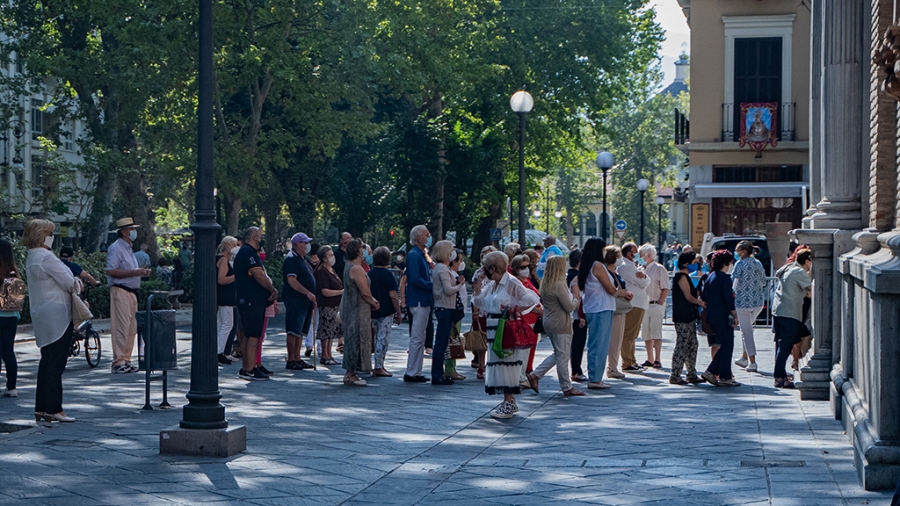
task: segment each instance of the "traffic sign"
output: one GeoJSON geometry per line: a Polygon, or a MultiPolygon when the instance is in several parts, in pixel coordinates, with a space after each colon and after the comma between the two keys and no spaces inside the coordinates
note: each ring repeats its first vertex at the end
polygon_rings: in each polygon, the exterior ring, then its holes
{"type": "Polygon", "coordinates": [[[626,235],[626,230],[622,229],[624,230],[618,230],[617,229],[616,234],[620,240],[624,239],[625,233],[626,235]]]}
{"type": "Polygon", "coordinates": [[[616,221],[615,226],[616,230],[619,231],[624,231],[627,229],[627,225],[625,221],[620,219],[620,220],[616,221]]]}
{"type": "Polygon", "coordinates": [[[490,231],[490,240],[493,241],[500,241],[502,238],[502,232],[500,228],[491,228],[490,231]]]}

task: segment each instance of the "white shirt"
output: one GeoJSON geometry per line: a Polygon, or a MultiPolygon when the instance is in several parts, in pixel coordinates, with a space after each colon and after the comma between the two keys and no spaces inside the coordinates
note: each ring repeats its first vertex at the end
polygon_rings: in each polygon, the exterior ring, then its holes
{"type": "Polygon", "coordinates": [[[633,298],[631,302],[633,307],[647,310],[649,307],[649,297],[647,289],[651,281],[649,277],[638,278],[636,273],[640,272],[636,265],[631,261],[624,258],[617,268],[618,274],[622,277],[626,284],[626,289],[632,292],[633,298]]]}
{"type": "Polygon", "coordinates": [[[670,290],[668,271],[660,264],[656,262],[651,262],[646,266],[644,270],[651,282],[647,290],[650,300],[655,302],[659,300],[663,290],[670,290]]]}
{"type": "Polygon", "coordinates": [[[536,293],[526,287],[517,279],[506,272],[499,282],[489,281],[485,284],[480,293],[473,298],[473,304],[481,311],[491,314],[501,314],[504,307],[519,306],[520,312],[524,312],[529,308],[540,303],[540,298],[536,293]]]}
{"type": "Polygon", "coordinates": [[[595,262],[585,281],[585,287],[582,300],[584,313],[598,313],[604,311],[614,311],[616,307],[615,297],[607,292],[593,273],[593,267],[600,266],[603,271],[607,274],[610,284],[615,285],[612,275],[601,262],[595,262]]]}
{"type": "Polygon", "coordinates": [[[28,249],[26,264],[29,303],[36,343],[40,348],[53,343],[61,338],[72,321],[71,294],[75,290],[76,282],[71,272],[51,251],[44,248],[28,249]]]}

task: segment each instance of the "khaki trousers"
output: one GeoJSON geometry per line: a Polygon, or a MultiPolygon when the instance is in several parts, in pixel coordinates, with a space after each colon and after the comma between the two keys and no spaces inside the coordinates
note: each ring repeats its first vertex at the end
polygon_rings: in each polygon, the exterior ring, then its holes
{"type": "Polygon", "coordinates": [[[131,361],[135,343],[137,329],[136,324],[136,314],[138,306],[137,297],[132,293],[124,289],[113,286],[110,290],[110,316],[111,338],[113,353],[113,367],[131,361]]]}
{"type": "Polygon", "coordinates": [[[621,350],[622,366],[624,368],[638,364],[635,355],[635,342],[640,332],[642,322],[645,310],[640,308],[634,308],[626,314],[625,325],[621,350]]]}

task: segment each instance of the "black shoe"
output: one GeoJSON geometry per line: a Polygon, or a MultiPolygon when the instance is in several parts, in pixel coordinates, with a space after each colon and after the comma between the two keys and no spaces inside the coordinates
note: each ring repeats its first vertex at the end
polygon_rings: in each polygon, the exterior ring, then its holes
{"type": "Polygon", "coordinates": [[[269,376],[273,374],[271,371],[264,367],[264,366],[261,365],[256,367],[256,369],[260,371],[267,376],[269,376]]]}
{"type": "Polygon", "coordinates": [[[259,368],[255,368],[248,372],[243,369],[240,370],[238,376],[242,379],[250,381],[258,381],[267,380],[270,378],[257,369],[259,368]]]}
{"type": "Polygon", "coordinates": [[[227,358],[226,358],[224,354],[218,354],[218,358],[217,359],[219,364],[225,365],[229,365],[233,362],[227,358]]]}
{"type": "Polygon", "coordinates": [[[285,369],[292,370],[301,370],[304,368],[300,367],[296,361],[287,361],[285,369]]]}
{"type": "Polygon", "coordinates": [[[404,375],[403,381],[405,382],[416,383],[421,383],[428,382],[427,378],[423,376],[417,376],[413,377],[408,375],[404,375]]]}
{"type": "Polygon", "coordinates": [[[449,378],[445,377],[440,379],[434,380],[434,379],[431,381],[432,385],[452,385],[456,382],[453,380],[449,378]]]}
{"type": "Polygon", "coordinates": [[[305,357],[310,357],[312,354],[312,348],[307,348],[305,352],[305,357]]]}
{"type": "Polygon", "coordinates": [[[625,372],[642,372],[644,369],[638,365],[637,364],[633,364],[626,367],[625,366],[622,370],[625,372]]]}
{"type": "Polygon", "coordinates": [[[296,362],[297,365],[299,369],[314,369],[313,365],[302,360],[296,362]]]}

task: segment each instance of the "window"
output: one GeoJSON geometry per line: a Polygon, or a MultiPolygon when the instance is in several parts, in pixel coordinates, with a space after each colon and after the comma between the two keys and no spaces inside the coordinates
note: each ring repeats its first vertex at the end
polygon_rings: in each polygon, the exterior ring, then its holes
{"type": "Polygon", "coordinates": [[[784,182],[796,182],[803,181],[803,171],[801,166],[788,166],[733,167],[714,167],[714,182],[719,183],[761,183],[784,182]]]}
{"type": "Polygon", "coordinates": [[[766,38],[735,38],[734,44],[734,133],[739,135],[740,129],[741,103],[766,102],[774,102],[779,104],[779,112],[776,116],[776,132],[781,133],[778,127],[781,123],[782,61],[782,37],[768,37],[766,38]]]}
{"type": "Polygon", "coordinates": [[[73,121],[67,121],[64,127],[60,130],[61,149],[67,151],[75,151],[74,142],[74,134],[75,130],[73,121]]]}
{"type": "Polygon", "coordinates": [[[43,104],[40,100],[32,99],[31,122],[32,140],[36,140],[44,134],[44,114],[41,110],[43,104]]]}

